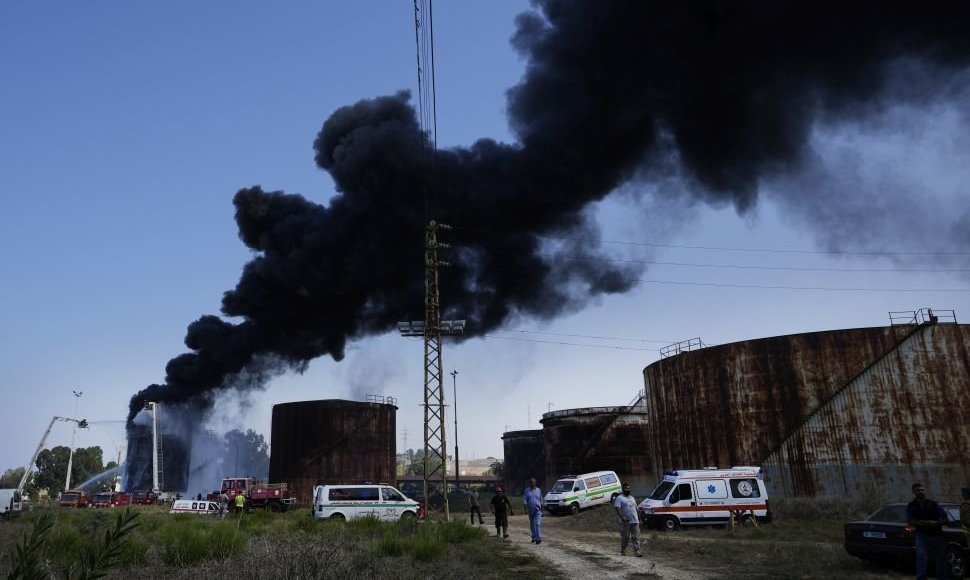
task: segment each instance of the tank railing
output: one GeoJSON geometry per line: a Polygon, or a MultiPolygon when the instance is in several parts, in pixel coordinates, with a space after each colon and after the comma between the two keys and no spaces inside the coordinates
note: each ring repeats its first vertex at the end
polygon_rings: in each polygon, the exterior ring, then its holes
{"type": "Polygon", "coordinates": [[[397,400],[394,396],[372,395],[366,395],[366,402],[372,403],[383,404],[387,404],[397,406],[397,400]]]}
{"type": "Polygon", "coordinates": [[[659,349],[660,357],[662,359],[677,355],[681,353],[704,348],[707,346],[700,337],[697,337],[677,342],[659,349]]]}
{"type": "Polygon", "coordinates": [[[921,309],[910,311],[893,311],[889,312],[891,326],[918,325],[926,324],[949,323],[956,324],[955,310],[949,309],[943,309],[921,308],[921,309]]]}

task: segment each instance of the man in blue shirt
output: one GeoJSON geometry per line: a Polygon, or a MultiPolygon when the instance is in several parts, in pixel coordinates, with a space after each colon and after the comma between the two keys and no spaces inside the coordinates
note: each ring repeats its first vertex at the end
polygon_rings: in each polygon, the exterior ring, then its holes
{"type": "Polygon", "coordinates": [[[529,516],[532,539],[532,543],[541,544],[542,493],[541,489],[536,486],[536,480],[532,477],[529,481],[529,487],[526,488],[523,494],[523,498],[525,509],[529,516]]]}
{"type": "Polygon", "coordinates": [[[945,580],[947,576],[947,571],[945,559],[945,544],[943,532],[943,525],[947,520],[947,516],[937,503],[927,498],[924,486],[919,483],[914,483],[912,489],[915,499],[907,505],[907,521],[915,530],[916,554],[917,554],[916,567],[917,580],[925,580],[927,576],[928,561],[932,557],[937,571],[937,577],[941,580],[945,580]]]}

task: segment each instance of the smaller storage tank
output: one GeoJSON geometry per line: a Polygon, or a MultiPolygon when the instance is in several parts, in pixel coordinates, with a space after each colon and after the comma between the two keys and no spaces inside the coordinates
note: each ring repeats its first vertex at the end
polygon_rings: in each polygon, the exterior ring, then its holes
{"type": "Polygon", "coordinates": [[[530,478],[536,478],[538,486],[545,490],[547,486],[545,464],[545,449],[542,429],[532,430],[509,431],[503,434],[504,458],[504,472],[503,477],[508,495],[521,495],[530,478]]]}
{"type": "Polygon", "coordinates": [[[300,506],[310,506],[313,486],[323,483],[349,484],[371,482],[393,483],[396,475],[396,406],[391,404],[334,400],[319,400],[277,404],[273,406],[270,466],[269,476],[272,483],[286,482],[300,506]]]}
{"type": "Polygon", "coordinates": [[[563,475],[605,470],[615,470],[623,483],[630,483],[634,496],[641,496],[652,491],[656,484],[656,480],[649,455],[648,436],[648,417],[646,408],[640,404],[630,406],[602,407],[562,410],[545,413],[542,418],[546,465],[546,479],[551,484],[563,475]]]}

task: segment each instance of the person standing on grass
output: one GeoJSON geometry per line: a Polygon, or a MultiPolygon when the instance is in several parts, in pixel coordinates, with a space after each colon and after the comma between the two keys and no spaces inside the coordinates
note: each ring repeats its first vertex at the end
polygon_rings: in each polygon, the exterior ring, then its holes
{"type": "Polygon", "coordinates": [[[245,502],[245,496],[241,493],[237,493],[235,497],[235,506],[237,513],[242,514],[244,510],[245,502]]]}
{"type": "Polygon", "coordinates": [[[640,546],[640,537],[639,522],[637,510],[637,504],[634,498],[631,494],[631,489],[629,484],[623,484],[622,489],[622,494],[616,497],[613,504],[619,517],[618,521],[620,526],[621,548],[621,555],[626,555],[626,548],[632,536],[633,549],[635,557],[641,557],[640,546]]]}
{"type": "Polygon", "coordinates": [[[472,489],[467,492],[470,512],[471,524],[474,525],[475,516],[477,512],[480,525],[484,524],[479,504],[480,496],[478,490],[472,489]]]}
{"type": "Polygon", "coordinates": [[[220,492],[219,497],[220,519],[224,519],[228,508],[228,497],[224,492],[220,492]]]}
{"type": "Polygon", "coordinates": [[[491,501],[491,510],[495,517],[496,535],[498,537],[508,538],[508,516],[513,514],[511,505],[502,487],[497,487],[496,492],[491,501]]]}
{"type": "Polygon", "coordinates": [[[919,483],[914,483],[912,489],[915,499],[908,504],[906,512],[908,524],[915,529],[916,558],[916,580],[925,580],[927,576],[928,561],[932,558],[937,571],[937,577],[941,580],[946,580],[945,543],[943,533],[943,525],[947,520],[946,514],[936,502],[927,498],[924,486],[919,483]]]}
{"type": "Polygon", "coordinates": [[[532,543],[537,544],[541,544],[542,497],[541,489],[537,487],[535,478],[529,479],[529,487],[526,488],[523,494],[523,500],[526,511],[529,517],[532,539],[532,543]]]}

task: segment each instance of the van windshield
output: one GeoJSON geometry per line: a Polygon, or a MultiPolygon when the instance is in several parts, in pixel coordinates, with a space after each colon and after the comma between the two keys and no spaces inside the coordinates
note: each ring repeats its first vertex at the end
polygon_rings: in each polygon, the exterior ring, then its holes
{"type": "Polygon", "coordinates": [[[552,493],[564,493],[572,491],[573,487],[574,480],[558,480],[550,491],[552,493]]]}
{"type": "Polygon", "coordinates": [[[665,498],[670,491],[674,487],[674,483],[669,481],[664,481],[657,487],[651,495],[649,499],[656,500],[661,500],[665,498]]]}

